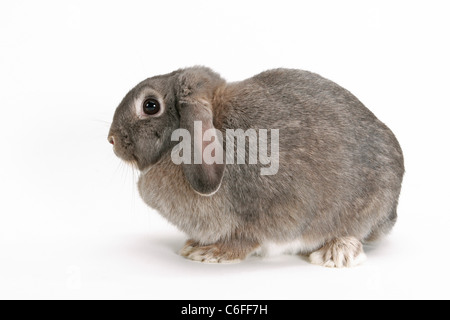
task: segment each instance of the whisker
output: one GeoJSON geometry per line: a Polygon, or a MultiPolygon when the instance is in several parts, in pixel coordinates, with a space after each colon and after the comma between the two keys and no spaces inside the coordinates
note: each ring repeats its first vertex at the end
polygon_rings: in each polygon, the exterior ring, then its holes
{"type": "Polygon", "coordinates": [[[92,119],[92,121],[101,123],[105,125],[111,126],[112,123],[113,122],[100,119],[92,119]]]}
{"type": "MultiPolygon", "coordinates": [[[[130,204],[130,209],[133,214],[136,214],[137,210],[136,209],[136,199],[137,195],[136,194],[137,180],[139,176],[139,170],[136,161],[132,160],[133,161],[126,161],[120,160],[115,171],[115,175],[117,176],[120,169],[120,180],[122,183],[122,188],[127,187],[129,182],[132,181],[132,188],[131,192],[132,200],[130,204]],[[131,172],[131,180],[129,176],[131,172]]],[[[126,191],[129,192],[129,190],[126,191]]]]}
{"type": "Polygon", "coordinates": [[[133,160],[133,162],[131,162],[132,175],[133,181],[132,191],[133,201],[132,200],[133,207],[133,211],[136,212],[136,189],[137,185],[136,180],[136,164],[133,160]]]}

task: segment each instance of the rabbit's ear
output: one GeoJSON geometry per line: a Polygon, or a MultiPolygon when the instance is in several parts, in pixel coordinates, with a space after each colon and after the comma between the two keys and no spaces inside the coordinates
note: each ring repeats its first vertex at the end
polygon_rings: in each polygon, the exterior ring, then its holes
{"type": "Polygon", "coordinates": [[[184,175],[194,190],[201,195],[212,195],[220,188],[225,168],[223,156],[223,145],[220,132],[214,128],[213,121],[213,115],[211,102],[215,89],[224,82],[219,76],[208,69],[204,68],[199,68],[182,73],[179,77],[178,88],[178,103],[177,107],[180,115],[180,128],[188,130],[191,136],[191,164],[183,164],[184,175]],[[214,152],[204,152],[207,147],[214,152]],[[206,141],[202,141],[204,137],[206,141]]]}

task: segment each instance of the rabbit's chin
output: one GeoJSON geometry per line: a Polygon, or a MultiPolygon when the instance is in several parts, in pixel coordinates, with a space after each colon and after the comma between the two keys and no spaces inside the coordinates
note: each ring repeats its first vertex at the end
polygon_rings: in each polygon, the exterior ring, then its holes
{"type": "Polygon", "coordinates": [[[134,169],[140,170],[139,169],[139,167],[137,161],[134,159],[125,159],[121,157],[118,157],[119,159],[134,169]]]}

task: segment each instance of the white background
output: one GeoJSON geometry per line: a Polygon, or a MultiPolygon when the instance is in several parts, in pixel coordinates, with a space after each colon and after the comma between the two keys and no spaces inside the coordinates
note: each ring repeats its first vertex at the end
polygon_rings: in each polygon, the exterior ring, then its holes
{"type": "Polygon", "coordinates": [[[450,214],[449,205],[449,128],[450,26],[448,1],[177,1],[0,1],[0,298],[55,298],[244,299],[450,298],[449,255],[450,214]],[[114,156],[106,137],[115,107],[130,88],[146,77],[197,64],[210,66],[232,82],[274,67],[300,68],[317,72],[349,89],[395,132],[404,150],[407,172],[400,201],[398,224],[392,234],[375,247],[366,248],[369,260],[363,266],[346,270],[332,270],[310,265],[306,260],[295,256],[282,256],[268,259],[252,258],[238,265],[202,265],[185,260],[176,254],[186,237],[140,201],[135,185],[136,175],[114,156]]]}

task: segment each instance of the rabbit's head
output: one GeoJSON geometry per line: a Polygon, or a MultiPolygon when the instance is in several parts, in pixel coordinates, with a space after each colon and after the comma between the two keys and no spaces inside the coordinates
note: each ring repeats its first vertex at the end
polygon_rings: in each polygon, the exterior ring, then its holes
{"type": "MultiPolygon", "coordinates": [[[[179,70],[172,73],[147,79],[140,83],[127,94],[116,110],[108,137],[109,142],[114,145],[114,151],[118,157],[137,166],[142,172],[157,162],[179,142],[171,140],[173,131],[180,128],[189,131],[190,135],[194,138],[194,121],[201,121],[203,132],[209,129],[213,129],[213,117],[212,102],[215,93],[225,82],[220,76],[208,68],[196,67],[179,70]]],[[[224,164],[206,164],[203,160],[201,164],[183,164],[183,170],[185,177],[196,192],[205,195],[213,194],[220,186],[224,170],[224,164]]],[[[201,139],[192,139],[192,155],[196,151],[202,152],[205,146],[201,139]],[[193,141],[200,141],[197,146],[193,141]]]]}

